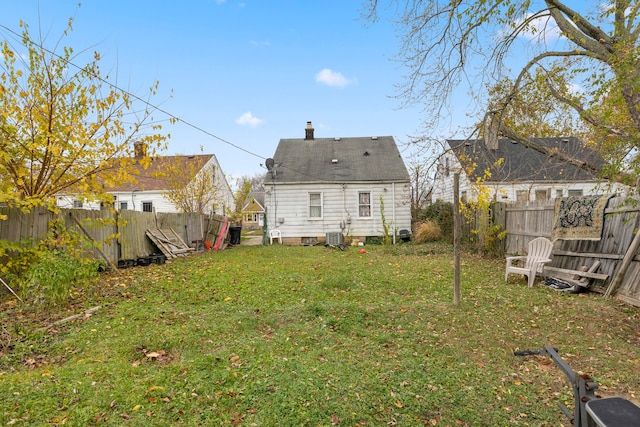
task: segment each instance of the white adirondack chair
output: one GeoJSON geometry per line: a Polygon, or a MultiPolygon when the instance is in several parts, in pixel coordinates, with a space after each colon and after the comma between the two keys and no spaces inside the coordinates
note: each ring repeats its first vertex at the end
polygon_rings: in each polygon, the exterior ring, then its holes
{"type": "Polygon", "coordinates": [[[528,287],[533,287],[536,275],[544,275],[544,265],[550,262],[553,245],[551,241],[541,236],[530,241],[528,245],[528,252],[526,256],[515,256],[506,258],[505,282],[510,273],[521,274],[527,276],[528,280],[528,287]],[[519,266],[516,264],[523,264],[523,266],[519,266]]]}

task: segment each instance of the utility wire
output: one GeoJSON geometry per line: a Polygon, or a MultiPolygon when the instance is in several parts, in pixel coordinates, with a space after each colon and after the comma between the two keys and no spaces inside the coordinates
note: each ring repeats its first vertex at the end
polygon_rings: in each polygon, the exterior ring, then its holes
{"type": "MultiPolygon", "coordinates": [[[[265,161],[267,159],[263,156],[258,154],[218,136],[213,133],[206,130],[201,127],[183,119],[137,95],[130,92],[107,80],[101,76],[91,72],[93,77],[116,90],[133,98],[176,121],[181,123],[234,148],[265,161]]],[[[67,60],[55,52],[45,47],[41,44],[29,39],[29,41],[42,50],[55,57],[62,60],[81,71],[88,71],[84,68],[79,66],[71,61],[67,60]]],[[[279,167],[317,180],[319,182],[331,182],[331,181],[297,170],[286,165],[279,165],[279,167]]],[[[20,38],[23,36],[6,26],[0,23],[0,28],[4,29],[15,36],[20,38]]]]}
{"type": "MultiPolygon", "coordinates": [[[[93,77],[106,84],[114,89],[131,97],[143,103],[149,107],[166,115],[170,118],[180,122],[190,127],[219,141],[235,148],[260,159],[265,160],[266,158],[247,149],[218,136],[192,123],[181,118],[158,106],[124,89],[94,73],[91,73],[93,77]]],[[[30,38],[29,41],[39,48],[51,55],[59,59],[63,60],[68,64],[76,68],[81,71],[87,71],[87,70],[70,61],[67,60],[55,52],[34,41],[30,38]]],[[[0,23],[0,27],[17,37],[23,37],[8,27],[0,23]]]]}

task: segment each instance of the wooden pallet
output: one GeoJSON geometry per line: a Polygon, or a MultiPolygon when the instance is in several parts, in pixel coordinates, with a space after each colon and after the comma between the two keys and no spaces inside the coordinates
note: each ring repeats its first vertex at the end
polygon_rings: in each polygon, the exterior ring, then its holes
{"type": "Polygon", "coordinates": [[[188,246],[173,229],[147,229],[146,234],[150,239],[169,260],[180,256],[186,256],[190,252],[196,249],[188,246]]]}

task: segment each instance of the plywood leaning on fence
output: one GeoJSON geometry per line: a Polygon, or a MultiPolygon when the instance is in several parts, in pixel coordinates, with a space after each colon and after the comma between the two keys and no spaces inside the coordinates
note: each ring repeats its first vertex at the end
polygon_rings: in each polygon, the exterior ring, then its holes
{"type": "Polygon", "coordinates": [[[167,258],[170,259],[180,256],[186,256],[190,252],[196,249],[189,247],[177,233],[172,229],[146,229],[146,234],[150,239],[167,258]]]}

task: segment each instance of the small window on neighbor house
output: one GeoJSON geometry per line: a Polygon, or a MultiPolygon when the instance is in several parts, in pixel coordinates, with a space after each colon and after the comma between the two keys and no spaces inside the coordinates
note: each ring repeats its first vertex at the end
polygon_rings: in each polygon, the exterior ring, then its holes
{"type": "Polygon", "coordinates": [[[467,202],[467,191],[462,191],[460,197],[460,199],[461,203],[466,204],[467,202]]]}
{"type": "Polygon", "coordinates": [[[119,205],[119,210],[128,210],[128,202],[124,201],[126,202],[120,202],[119,205]]]}
{"type": "Polygon", "coordinates": [[[540,189],[535,191],[535,200],[547,200],[548,198],[548,194],[549,194],[548,190],[544,189],[540,189]]]}
{"type": "Polygon", "coordinates": [[[581,189],[575,189],[571,190],[572,189],[568,190],[568,195],[569,197],[578,196],[582,196],[583,194],[583,190],[581,189]]]}
{"type": "Polygon", "coordinates": [[[561,189],[556,189],[556,198],[562,198],[563,196],[563,190],[561,189]]]}
{"type": "Polygon", "coordinates": [[[322,218],[322,193],[309,193],[309,218],[322,218]]]}
{"type": "Polygon", "coordinates": [[[142,202],[142,211],[145,212],[153,212],[153,203],[151,202],[142,202]]]}
{"type": "Polygon", "coordinates": [[[82,208],[83,206],[83,201],[78,199],[75,199],[73,202],[73,208],[82,208]]]}
{"type": "Polygon", "coordinates": [[[359,192],[358,195],[358,207],[359,217],[371,217],[371,194],[368,192],[359,192]]]}
{"type": "Polygon", "coordinates": [[[523,202],[528,201],[528,192],[525,190],[517,190],[516,193],[516,198],[517,202],[523,202]]]}
{"type": "Polygon", "coordinates": [[[215,184],[216,182],[216,166],[214,165],[212,165],[212,174],[211,176],[212,180],[212,184],[215,184]]]}

